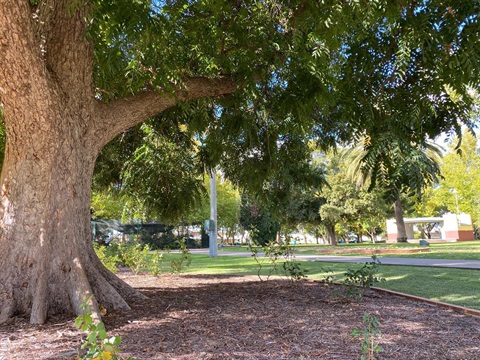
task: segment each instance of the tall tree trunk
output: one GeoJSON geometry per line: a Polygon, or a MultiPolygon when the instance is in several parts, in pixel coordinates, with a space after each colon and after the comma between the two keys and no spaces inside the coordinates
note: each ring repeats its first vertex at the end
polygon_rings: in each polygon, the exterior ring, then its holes
{"type": "Polygon", "coordinates": [[[407,242],[408,237],[407,237],[405,224],[404,221],[402,205],[401,204],[400,199],[397,199],[394,204],[394,209],[396,222],[397,230],[397,242],[407,242]]]}
{"type": "Polygon", "coordinates": [[[326,226],[328,234],[330,240],[330,244],[336,246],[337,244],[337,238],[335,230],[335,226],[334,225],[332,226],[328,225],[330,226],[326,226]]]}
{"type": "MultiPolygon", "coordinates": [[[[30,313],[31,323],[43,323],[48,314],[63,313],[81,313],[81,301],[91,295],[96,295],[91,303],[95,316],[99,316],[97,301],[110,310],[125,310],[130,309],[125,300],[139,299],[143,296],[107,271],[96,257],[91,244],[90,221],[90,190],[92,173],[96,154],[85,147],[85,142],[66,116],[59,119],[63,125],[54,132],[41,133],[34,131],[18,138],[11,136],[8,141],[2,176],[3,223],[1,236],[0,251],[3,255],[0,277],[2,306],[0,314],[0,323],[16,313],[30,313]]],[[[49,118],[59,118],[59,114],[51,113],[49,118]]]]}

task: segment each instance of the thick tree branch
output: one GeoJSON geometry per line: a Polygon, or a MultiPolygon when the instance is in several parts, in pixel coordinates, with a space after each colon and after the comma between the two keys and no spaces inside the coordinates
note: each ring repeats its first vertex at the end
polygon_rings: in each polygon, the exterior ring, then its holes
{"type": "Polygon", "coordinates": [[[198,77],[196,78],[189,78],[184,81],[181,87],[177,87],[176,91],[172,92],[166,91],[161,92],[147,91],[123,99],[119,99],[108,103],[98,103],[97,115],[93,138],[98,151],[117,135],[135,125],[149,118],[159,114],[182,101],[210,97],[217,97],[227,95],[235,92],[239,86],[235,81],[227,77],[213,79],[198,77]]]}

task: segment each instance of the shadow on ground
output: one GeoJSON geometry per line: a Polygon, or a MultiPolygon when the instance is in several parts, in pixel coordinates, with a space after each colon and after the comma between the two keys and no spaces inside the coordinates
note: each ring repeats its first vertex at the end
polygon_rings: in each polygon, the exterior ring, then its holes
{"type": "MultiPolygon", "coordinates": [[[[294,284],[284,280],[261,282],[255,277],[197,275],[163,276],[158,277],[122,274],[125,281],[140,289],[149,299],[132,305],[132,311],[122,314],[109,312],[104,320],[110,335],[122,335],[124,354],[138,359],[343,359],[359,359],[361,355],[361,339],[350,335],[353,329],[363,329],[362,316],[367,311],[375,315],[382,325],[380,337],[376,340],[384,349],[376,359],[480,359],[480,319],[393,296],[373,293],[357,304],[340,296],[338,287],[304,281],[294,284]]],[[[20,323],[7,327],[0,327],[0,359],[76,359],[72,352],[79,346],[79,333],[73,328],[73,320],[36,327],[20,323]]]]}

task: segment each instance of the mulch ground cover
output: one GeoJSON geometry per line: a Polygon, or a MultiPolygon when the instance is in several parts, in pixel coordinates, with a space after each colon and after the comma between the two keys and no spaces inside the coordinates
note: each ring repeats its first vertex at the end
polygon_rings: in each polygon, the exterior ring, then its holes
{"type": "MultiPolygon", "coordinates": [[[[143,292],[149,299],[132,305],[132,310],[127,313],[108,313],[104,319],[109,335],[122,335],[122,356],[138,359],[360,359],[362,338],[350,336],[353,330],[366,328],[361,318],[366,311],[376,316],[381,324],[381,334],[376,340],[384,350],[376,355],[376,359],[413,359],[470,360],[480,359],[480,318],[391,295],[372,292],[363,297],[362,301],[355,302],[345,298],[341,287],[303,280],[292,285],[288,280],[272,280],[262,282],[256,277],[201,276],[195,275],[163,275],[157,277],[124,273],[119,276],[143,292]]],[[[73,319],[56,318],[41,326],[28,325],[28,319],[17,317],[11,324],[0,326],[0,359],[38,360],[43,359],[75,359],[83,335],[75,329],[73,319]]]]}

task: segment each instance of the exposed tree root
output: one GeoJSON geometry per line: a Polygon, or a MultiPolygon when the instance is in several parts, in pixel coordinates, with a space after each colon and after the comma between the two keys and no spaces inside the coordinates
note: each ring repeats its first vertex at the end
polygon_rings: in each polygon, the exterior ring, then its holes
{"type": "Polygon", "coordinates": [[[96,257],[87,257],[83,263],[77,258],[70,262],[71,266],[63,264],[61,269],[57,269],[52,263],[43,264],[47,271],[42,271],[38,268],[30,274],[29,284],[25,282],[23,276],[7,276],[0,280],[5,283],[0,283],[0,324],[8,322],[14,315],[29,315],[31,324],[42,324],[46,322],[49,315],[54,315],[60,313],[70,313],[75,316],[85,313],[85,305],[88,306],[94,320],[101,321],[101,307],[105,307],[109,312],[116,311],[127,311],[131,309],[127,302],[142,300],[148,298],[107,270],[96,257]],[[16,292],[12,289],[21,289],[16,292]]]}

